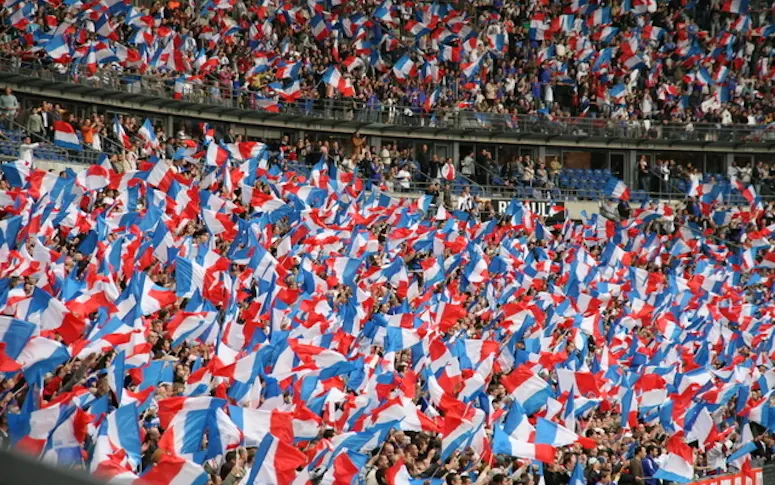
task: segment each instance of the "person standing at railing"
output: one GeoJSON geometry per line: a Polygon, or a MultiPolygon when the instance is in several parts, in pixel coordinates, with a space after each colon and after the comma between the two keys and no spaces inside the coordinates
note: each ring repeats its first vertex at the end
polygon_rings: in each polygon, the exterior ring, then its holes
{"type": "Polygon", "coordinates": [[[420,171],[426,178],[429,177],[431,169],[430,165],[431,163],[430,153],[426,144],[423,144],[420,150],[416,156],[416,160],[419,165],[420,171]]]}
{"type": "Polygon", "coordinates": [[[358,130],[352,136],[351,140],[352,150],[352,157],[355,158],[361,157],[364,149],[366,145],[366,138],[362,136],[358,130]]]}
{"type": "Polygon", "coordinates": [[[42,108],[40,107],[35,107],[32,111],[27,120],[27,130],[30,134],[35,135],[39,137],[43,137],[44,131],[43,118],[41,114],[42,108]]]}
{"type": "Polygon", "coordinates": [[[32,143],[32,139],[28,136],[24,138],[23,143],[19,147],[19,159],[24,162],[26,166],[31,168],[33,166],[34,154],[34,150],[40,146],[40,143],[32,143]]]}
{"type": "Polygon", "coordinates": [[[659,167],[660,187],[660,193],[668,191],[669,183],[671,172],[668,160],[662,160],[659,167]]]}
{"type": "Polygon", "coordinates": [[[442,167],[443,163],[439,156],[435,153],[432,157],[429,169],[428,175],[431,180],[435,180],[439,179],[441,167],[442,167]]]}
{"type": "Polygon", "coordinates": [[[646,156],[642,156],[638,162],[638,183],[640,190],[646,191],[646,192],[650,191],[651,180],[650,173],[649,163],[646,156]]]}
{"type": "Polygon", "coordinates": [[[473,179],[475,167],[473,155],[473,151],[471,151],[461,160],[460,165],[460,171],[463,176],[469,179],[473,179]]]}
{"type": "Polygon", "coordinates": [[[44,101],[42,106],[41,113],[42,123],[44,132],[44,136],[50,140],[54,139],[53,138],[53,118],[51,110],[52,110],[52,104],[44,101]]]}
{"type": "Polygon", "coordinates": [[[19,104],[17,98],[13,93],[11,88],[7,87],[4,94],[0,98],[0,110],[2,110],[3,116],[11,119],[15,119],[18,113],[19,108],[19,104]]]}

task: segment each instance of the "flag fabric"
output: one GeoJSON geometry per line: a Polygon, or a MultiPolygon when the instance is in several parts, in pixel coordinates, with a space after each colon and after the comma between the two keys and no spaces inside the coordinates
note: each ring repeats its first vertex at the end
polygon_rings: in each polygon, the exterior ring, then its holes
{"type": "MultiPolygon", "coordinates": [[[[772,308],[768,295],[775,255],[768,243],[775,229],[760,223],[760,197],[744,183],[693,183],[686,206],[691,219],[664,203],[643,204],[618,224],[598,214],[574,214],[553,202],[496,201],[497,219],[447,207],[444,198],[428,192],[411,199],[389,193],[338,167],[321,151],[310,170],[287,146],[235,140],[220,144],[213,128],[204,126],[197,138],[185,139],[171,161],[147,143],[133,171],[119,173],[106,161],[54,175],[13,162],[0,165],[6,188],[0,192],[0,372],[21,385],[9,393],[8,432],[11,446],[64,466],[82,466],[103,479],[141,483],[207,483],[208,475],[244,446],[257,450],[245,483],[358,483],[370,456],[420,433],[436,442],[440,460],[470,449],[486,464],[503,454],[522,462],[556,463],[559,448],[596,446],[584,433],[594,410],[608,413],[617,430],[660,424],[668,451],[656,479],[685,483],[694,477],[693,448],[716,451],[734,435],[741,437],[719,456],[732,466],[750,468],[751,421],[770,431],[775,428],[772,308]],[[733,224],[740,229],[736,245],[728,245],[707,228],[733,224]],[[145,441],[161,433],[153,464],[143,459],[145,441]],[[646,231],[650,222],[671,217],[676,230],[646,231]],[[734,402],[736,421],[716,422],[714,416],[734,402]],[[551,227],[546,219],[567,212],[564,222],[551,227]]],[[[426,25],[454,24],[458,14],[441,5],[426,5],[416,22],[426,25]]],[[[383,471],[387,483],[414,483],[414,467],[397,459],[383,471]]],[[[313,18],[288,3],[288,28],[313,18]]],[[[626,201],[627,187],[611,178],[605,194],[626,201]]],[[[342,31],[322,4],[312,8],[333,30],[342,31]]],[[[452,164],[445,164],[438,178],[459,183],[452,164]]],[[[449,35],[434,28],[421,36],[429,43],[449,35]]],[[[144,123],[139,139],[153,141],[150,123],[144,123]]],[[[393,7],[386,1],[384,18],[393,20],[393,7]]],[[[571,476],[576,483],[583,480],[576,468],[571,476]]]]}
{"type": "Polygon", "coordinates": [[[350,80],[342,76],[342,75],[338,69],[334,67],[330,67],[323,76],[323,82],[335,88],[342,96],[349,97],[353,96],[355,93],[354,89],[350,80]]]}
{"type": "Polygon", "coordinates": [[[609,197],[616,199],[627,201],[630,197],[630,190],[628,186],[622,181],[614,178],[610,178],[606,184],[604,190],[605,194],[609,197]]]}
{"type": "Polygon", "coordinates": [[[54,121],[54,142],[57,146],[71,150],[80,151],[82,150],[81,142],[74,128],[69,123],[62,121],[54,121]]]}

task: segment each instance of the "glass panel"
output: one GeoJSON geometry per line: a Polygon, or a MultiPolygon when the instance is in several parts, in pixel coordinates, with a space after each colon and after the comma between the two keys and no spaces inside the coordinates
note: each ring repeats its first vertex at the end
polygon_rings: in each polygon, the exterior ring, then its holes
{"type": "Polygon", "coordinates": [[[604,151],[591,151],[590,154],[590,168],[592,169],[605,170],[609,169],[608,153],[604,151]]]}
{"type": "Polygon", "coordinates": [[[436,143],[434,146],[434,153],[443,159],[449,157],[451,152],[450,147],[448,144],[442,144],[436,143]]]}
{"type": "Polygon", "coordinates": [[[726,169],[724,159],[725,158],[724,154],[718,153],[709,153],[705,153],[705,164],[704,171],[701,166],[701,170],[707,173],[726,174],[726,169]]]}
{"type": "Polygon", "coordinates": [[[618,178],[624,180],[625,176],[624,170],[625,164],[625,154],[620,152],[610,152],[610,169],[613,176],[618,178]]]}
{"type": "MultiPolygon", "coordinates": [[[[498,162],[502,165],[515,160],[521,153],[520,147],[515,145],[500,145],[498,152],[498,162]]],[[[525,155],[532,155],[532,153],[525,153],[525,155]]]]}

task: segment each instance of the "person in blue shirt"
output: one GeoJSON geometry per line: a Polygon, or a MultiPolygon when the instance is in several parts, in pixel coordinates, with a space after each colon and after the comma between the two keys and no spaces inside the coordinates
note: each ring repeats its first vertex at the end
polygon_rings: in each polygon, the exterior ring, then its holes
{"type": "Polygon", "coordinates": [[[647,485],[661,485],[661,480],[652,478],[658,469],[656,459],[659,455],[659,447],[652,445],[647,448],[647,455],[642,460],[642,464],[645,477],[644,484],[647,485]]]}

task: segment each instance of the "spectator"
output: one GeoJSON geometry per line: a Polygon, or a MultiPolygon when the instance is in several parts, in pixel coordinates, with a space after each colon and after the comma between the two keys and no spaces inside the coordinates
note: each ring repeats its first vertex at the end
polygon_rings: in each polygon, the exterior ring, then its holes
{"type": "Polygon", "coordinates": [[[633,456],[629,463],[629,472],[635,479],[639,483],[643,483],[643,479],[645,476],[644,470],[642,462],[646,456],[646,449],[642,446],[636,446],[633,456]]]}
{"type": "Polygon", "coordinates": [[[647,448],[646,456],[642,459],[642,466],[645,479],[644,481],[645,485],[660,485],[660,480],[652,478],[658,468],[656,460],[659,456],[659,447],[652,445],[647,448]]]}
{"type": "Polygon", "coordinates": [[[647,192],[651,191],[651,179],[650,172],[649,163],[645,155],[639,159],[637,168],[638,172],[638,184],[640,189],[647,192]]]}
{"type": "Polygon", "coordinates": [[[410,190],[411,185],[412,175],[410,171],[411,165],[405,164],[400,166],[397,171],[395,178],[397,180],[398,184],[399,191],[405,192],[410,190]]]}
{"type": "Polygon", "coordinates": [[[762,189],[766,180],[769,178],[769,170],[766,164],[761,160],[759,160],[756,165],[752,173],[752,182],[757,193],[762,194],[762,189]]]}
{"type": "Polygon", "coordinates": [[[18,113],[19,108],[19,104],[17,98],[13,93],[11,87],[6,87],[4,94],[0,98],[0,109],[2,110],[3,116],[12,120],[16,118],[18,113]]]}
{"type": "Polygon", "coordinates": [[[363,138],[358,130],[353,135],[351,139],[352,151],[352,157],[357,158],[362,156],[363,152],[366,148],[366,140],[364,136],[363,138]]]}
{"type": "Polygon", "coordinates": [[[431,178],[430,176],[432,168],[431,165],[431,160],[427,145],[423,144],[420,151],[416,156],[416,159],[419,165],[420,171],[427,179],[431,178]]]}
{"type": "Polygon", "coordinates": [[[730,165],[728,166],[727,171],[727,177],[729,180],[733,180],[737,178],[739,173],[739,168],[736,161],[732,161],[730,165]]]}
{"type": "Polygon", "coordinates": [[[549,177],[549,174],[546,168],[544,160],[539,159],[537,168],[535,171],[535,186],[542,188],[551,188],[549,177]]]}
{"type": "Polygon", "coordinates": [[[752,179],[753,171],[750,163],[745,163],[741,168],[740,166],[738,173],[738,177],[742,183],[746,184],[750,184],[752,179]]]}
{"type": "Polygon", "coordinates": [[[523,185],[528,186],[532,186],[534,182],[534,178],[535,172],[533,167],[533,163],[528,157],[524,164],[524,169],[522,175],[522,179],[521,181],[523,185]]]}
{"type": "Polygon", "coordinates": [[[473,156],[473,152],[469,152],[460,162],[460,171],[463,176],[472,181],[474,177],[474,169],[475,165],[473,156]]]}
{"type": "Polygon", "coordinates": [[[391,150],[390,152],[391,145],[389,144],[385,144],[387,145],[383,145],[380,151],[380,156],[382,160],[382,164],[387,167],[391,166],[391,150]]]}
{"type": "Polygon", "coordinates": [[[559,182],[560,174],[562,170],[562,165],[559,160],[559,158],[555,156],[552,159],[550,163],[550,176],[553,186],[559,187],[560,183],[559,182]]]}
{"type": "Polygon", "coordinates": [[[91,120],[86,119],[80,127],[80,131],[83,143],[89,147],[93,147],[95,133],[97,128],[93,125],[91,120]]]}
{"type": "Polygon", "coordinates": [[[436,207],[439,205],[440,187],[437,182],[431,181],[427,188],[425,194],[431,196],[431,206],[436,207]]]}
{"type": "Polygon", "coordinates": [[[443,163],[439,156],[437,154],[433,154],[431,159],[430,166],[430,170],[428,174],[431,180],[435,180],[440,178],[440,174],[443,163]]]}
{"type": "Polygon", "coordinates": [[[44,137],[44,125],[43,118],[41,114],[42,108],[40,107],[35,107],[32,111],[29,116],[27,122],[27,131],[31,134],[41,138],[44,137]]]}
{"type": "Polygon", "coordinates": [[[470,192],[470,188],[467,184],[463,189],[462,193],[458,196],[457,205],[457,210],[468,212],[472,211],[474,207],[474,201],[472,196],[470,192]]]}
{"type": "Polygon", "coordinates": [[[659,190],[661,194],[669,190],[669,186],[671,171],[669,161],[665,159],[659,162],[660,182],[660,186],[659,190]]]}
{"type": "Polygon", "coordinates": [[[28,136],[24,138],[23,143],[19,147],[19,159],[24,162],[27,167],[33,167],[34,155],[34,150],[40,146],[40,143],[32,143],[32,139],[28,136]]]}
{"type": "Polygon", "coordinates": [[[53,123],[52,108],[52,104],[48,102],[43,102],[41,114],[45,135],[49,140],[53,140],[53,123]]]}

